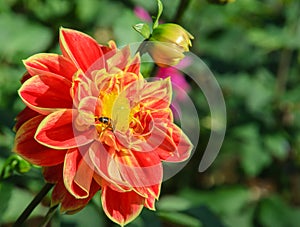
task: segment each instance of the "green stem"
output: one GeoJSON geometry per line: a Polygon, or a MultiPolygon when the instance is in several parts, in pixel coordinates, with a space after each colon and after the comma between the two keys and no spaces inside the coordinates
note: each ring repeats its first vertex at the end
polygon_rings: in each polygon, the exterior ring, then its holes
{"type": "Polygon", "coordinates": [[[42,189],[40,191],[34,198],[31,202],[26,208],[16,221],[13,226],[14,227],[18,227],[22,226],[22,225],[35,208],[42,200],[51,189],[53,186],[53,184],[47,183],[46,183],[42,189]]]}
{"type": "Polygon", "coordinates": [[[188,7],[188,6],[190,2],[190,0],[181,0],[179,5],[177,9],[177,11],[173,19],[174,23],[180,23],[180,21],[181,21],[184,14],[184,13],[188,7]]]}
{"type": "Polygon", "coordinates": [[[289,69],[292,57],[292,51],[288,49],[283,49],[281,52],[279,64],[277,74],[276,89],[277,93],[276,91],[277,98],[280,98],[285,92],[287,80],[288,79],[289,69]]]}
{"type": "Polygon", "coordinates": [[[136,52],[136,54],[139,53],[141,57],[145,52],[146,54],[145,46],[147,45],[148,39],[147,39],[143,40],[143,41],[138,48],[136,52]]]}
{"type": "Polygon", "coordinates": [[[49,222],[56,211],[59,205],[56,205],[52,207],[51,206],[47,213],[43,221],[40,226],[41,227],[46,227],[48,223],[49,222]]]}

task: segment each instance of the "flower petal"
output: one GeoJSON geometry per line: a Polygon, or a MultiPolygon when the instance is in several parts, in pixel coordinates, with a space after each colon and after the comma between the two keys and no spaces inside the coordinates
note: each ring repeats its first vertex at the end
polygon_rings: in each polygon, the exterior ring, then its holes
{"type": "MultiPolygon", "coordinates": [[[[185,134],[179,127],[172,123],[169,123],[167,127],[164,130],[163,126],[162,128],[157,130],[153,130],[152,135],[156,134],[157,139],[158,138],[164,138],[156,149],[156,152],[163,161],[170,162],[181,162],[187,160],[190,156],[193,146],[191,142],[185,134]]],[[[156,141],[152,141],[153,144],[156,141]]],[[[155,136],[152,137],[155,138],[155,136]]]]}
{"type": "Polygon", "coordinates": [[[97,175],[98,174],[99,175],[106,181],[110,184],[112,184],[121,191],[127,191],[130,186],[122,177],[116,162],[115,161],[113,157],[113,153],[115,153],[115,150],[111,147],[104,145],[97,141],[95,141],[90,147],[89,152],[89,156],[93,166],[94,166],[97,175]]]}
{"type": "Polygon", "coordinates": [[[25,72],[20,80],[21,84],[22,84],[27,80],[32,77],[28,72],[25,72]]]}
{"type": "Polygon", "coordinates": [[[118,68],[122,70],[125,70],[126,67],[129,62],[130,58],[130,49],[128,45],[122,49],[116,52],[113,56],[108,59],[107,58],[107,63],[108,71],[110,71],[114,69],[114,68],[118,68]]]}
{"type": "Polygon", "coordinates": [[[81,68],[84,73],[89,70],[89,68],[93,66],[94,69],[100,69],[105,67],[105,63],[102,51],[98,44],[94,39],[87,35],[78,31],[70,29],[60,28],[60,45],[63,55],[71,60],[75,64],[78,69],[81,68]]]}
{"type": "Polygon", "coordinates": [[[16,117],[15,119],[16,123],[14,127],[14,131],[17,131],[21,126],[21,125],[30,119],[38,115],[40,115],[39,113],[27,107],[25,107],[16,117]]]}
{"type": "Polygon", "coordinates": [[[53,113],[49,115],[42,121],[37,130],[35,135],[35,139],[44,145],[52,148],[59,149],[68,149],[78,147],[90,143],[97,135],[96,129],[93,126],[81,131],[78,131],[75,126],[74,119],[76,119],[76,115],[74,118],[73,114],[78,115],[75,110],[61,110],[53,113]]]}
{"type": "Polygon", "coordinates": [[[146,197],[144,206],[151,210],[155,210],[155,202],[159,197],[161,184],[157,184],[148,187],[142,188],[134,188],[134,192],[135,190],[138,194],[143,195],[145,192],[146,197]]]}
{"type": "Polygon", "coordinates": [[[90,96],[89,96],[80,100],[79,106],[78,107],[78,111],[80,115],[87,123],[93,124],[95,121],[95,116],[101,116],[102,103],[98,98],[90,96]]]}
{"type": "Polygon", "coordinates": [[[155,211],[155,197],[153,196],[149,196],[145,201],[145,202],[144,206],[149,209],[155,211]]]}
{"type": "MultiPolygon", "coordinates": [[[[94,172],[86,162],[82,156],[80,152],[86,152],[84,151],[76,148],[74,149],[69,149],[65,157],[64,167],[63,171],[63,175],[64,183],[66,188],[69,192],[71,194],[76,198],[79,199],[87,198],[89,196],[89,192],[93,177],[94,172]]],[[[86,151],[86,148],[82,148],[80,149],[85,149],[86,151]]]]}
{"type": "Polygon", "coordinates": [[[23,62],[25,65],[27,70],[32,76],[37,75],[56,75],[64,77],[70,81],[72,81],[73,76],[77,70],[77,69],[74,64],[66,58],[60,55],[56,54],[46,54],[42,53],[40,54],[36,54],[25,60],[23,62]]]}
{"type": "Polygon", "coordinates": [[[111,39],[108,43],[108,46],[102,45],[99,44],[99,46],[101,49],[103,53],[106,60],[112,57],[113,56],[114,56],[118,49],[117,50],[117,46],[116,43],[112,40],[111,39]]]}
{"type": "Polygon", "coordinates": [[[94,181],[92,182],[88,197],[84,199],[77,199],[69,193],[65,187],[63,182],[62,179],[61,180],[57,182],[52,192],[52,195],[51,206],[57,205],[57,204],[61,203],[60,211],[62,212],[66,212],[68,214],[72,214],[77,212],[84,208],[92,198],[95,194],[96,192],[100,190],[101,187],[94,181]]]}
{"type": "Polygon", "coordinates": [[[193,148],[193,145],[187,136],[179,127],[172,123],[172,124],[169,125],[170,133],[171,131],[171,136],[173,140],[176,145],[176,149],[172,156],[171,156],[164,160],[164,161],[171,162],[179,162],[186,161],[190,156],[191,152],[193,148]]]}
{"type": "Polygon", "coordinates": [[[170,78],[166,78],[168,79],[154,81],[152,82],[145,83],[141,93],[141,96],[139,102],[143,104],[147,109],[156,110],[166,109],[169,108],[171,102],[172,96],[172,91],[171,82],[170,78]]]}
{"type": "Polygon", "coordinates": [[[117,223],[122,226],[123,226],[135,219],[140,213],[142,210],[145,200],[146,199],[142,197],[133,191],[125,192],[118,192],[113,190],[106,186],[107,187],[103,187],[101,196],[103,209],[107,216],[113,221],[117,223]]]}
{"type": "Polygon", "coordinates": [[[71,108],[73,104],[72,99],[70,95],[70,89],[72,85],[70,81],[60,76],[54,75],[48,76],[50,75],[44,75],[40,76],[34,76],[24,82],[22,86],[19,91],[20,96],[27,106],[36,111],[42,114],[47,114],[61,108],[71,108]]]}
{"type": "Polygon", "coordinates": [[[66,151],[64,150],[56,150],[42,145],[35,140],[34,136],[38,126],[45,116],[39,115],[25,122],[19,129],[16,134],[13,151],[15,152],[31,163],[36,165],[43,166],[51,166],[56,165],[63,162],[66,151]]]}
{"type": "Polygon", "coordinates": [[[162,183],[163,171],[161,161],[158,155],[154,152],[138,152],[127,150],[125,151],[121,151],[116,154],[118,159],[115,159],[120,172],[123,179],[129,183],[133,187],[144,196],[149,190],[151,194],[156,195],[157,192],[152,191],[152,186],[162,183]]]}
{"type": "Polygon", "coordinates": [[[140,55],[136,54],[138,55],[135,55],[133,59],[132,58],[131,62],[128,63],[127,66],[125,70],[126,72],[130,72],[134,74],[139,75],[140,73],[140,65],[141,61],[140,63],[141,59],[140,61],[140,55]]]}
{"type": "MultiPolygon", "coordinates": [[[[162,165],[159,155],[153,149],[149,152],[141,151],[138,152],[122,147],[119,143],[117,147],[121,147],[119,151],[116,152],[115,146],[107,146],[98,142],[94,142],[90,148],[89,154],[97,173],[107,181],[115,186],[119,187],[125,191],[128,187],[132,188],[142,196],[147,197],[149,193],[157,198],[159,194],[156,185],[162,183],[163,172],[162,165]]],[[[140,146],[146,145],[148,143],[144,143],[140,146]]],[[[149,150],[149,148],[145,148],[144,150],[149,150]]]]}
{"type": "Polygon", "coordinates": [[[46,182],[54,184],[61,180],[63,176],[62,175],[63,167],[63,163],[53,166],[44,167],[42,170],[43,175],[46,182]]]}

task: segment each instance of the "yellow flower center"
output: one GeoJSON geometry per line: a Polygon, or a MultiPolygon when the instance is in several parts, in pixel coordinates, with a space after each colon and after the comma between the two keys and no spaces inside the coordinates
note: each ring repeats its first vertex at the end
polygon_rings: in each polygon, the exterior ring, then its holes
{"type": "Polygon", "coordinates": [[[126,132],[128,130],[131,116],[131,110],[129,102],[130,101],[126,98],[124,93],[119,94],[116,92],[109,93],[103,92],[101,92],[99,98],[101,100],[102,106],[101,116],[95,116],[96,127],[99,134],[106,130],[112,130],[110,131],[117,130],[122,132],[126,132]]]}

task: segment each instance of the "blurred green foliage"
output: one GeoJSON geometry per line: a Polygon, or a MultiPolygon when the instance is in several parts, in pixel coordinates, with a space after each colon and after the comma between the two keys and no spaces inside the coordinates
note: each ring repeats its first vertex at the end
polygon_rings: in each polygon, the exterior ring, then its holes
{"type": "MultiPolygon", "coordinates": [[[[161,198],[157,205],[157,212],[152,212],[144,209],[141,216],[128,226],[142,227],[153,226],[192,226],[215,227],[228,226],[297,227],[300,222],[300,84],[300,0],[240,0],[224,5],[213,5],[204,0],[191,0],[189,5],[179,23],[195,36],[192,51],[208,65],[215,75],[223,91],[227,107],[227,132],[224,143],[218,157],[210,168],[203,173],[196,172],[209,135],[209,128],[202,128],[200,141],[193,158],[181,172],[163,184],[161,198]]],[[[0,6],[0,169],[4,166],[6,160],[11,154],[14,136],[13,128],[14,118],[24,106],[18,98],[17,91],[20,85],[19,80],[25,71],[21,60],[40,52],[58,52],[58,30],[60,26],[77,29],[92,35],[102,44],[113,38],[120,45],[143,40],[138,33],[133,30],[131,26],[141,22],[133,13],[134,6],[143,6],[152,16],[156,14],[156,1],[132,0],[128,1],[88,0],[1,0],[0,6]]],[[[44,184],[39,169],[33,168],[24,175],[16,173],[0,182],[0,226],[9,226],[44,184]]],[[[101,211],[99,197],[96,196],[87,208],[73,216],[55,214],[51,226],[114,226],[101,211]]],[[[209,112],[199,89],[191,82],[193,88],[191,95],[199,111],[200,123],[206,119],[209,112]]],[[[180,1],[165,1],[162,20],[166,22],[173,21],[180,1]]],[[[45,216],[50,198],[46,198],[28,221],[33,227],[37,217],[45,216]]]]}

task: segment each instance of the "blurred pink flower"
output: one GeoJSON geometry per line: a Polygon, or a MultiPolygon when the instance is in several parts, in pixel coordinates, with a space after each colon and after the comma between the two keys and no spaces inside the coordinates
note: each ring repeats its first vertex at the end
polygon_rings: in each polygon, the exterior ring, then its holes
{"type": "Polygon", "coordinates": [[[146,22],[152,22],[152,19],[150,15],[144,8],[140,6],[136,6],[134,9],[134,12],[137,17],[142,20],[146,22]]]}
{"type": "Polygon", "coordinates": [[[176,66],[176,68],[171,66],[172,67],[159,68],[157,73],[154,77],[164,79],[170,76],[171,80],[173,93],[173,100],[171,106],[172,111],[174,115],[175,119],[180,119],[181,112],[180,109],[180,103],[184,102],[188,96],[187,95],[187,94],[191,89],[190,85],[189,85],[180,69],[183,69],[187,67],[191,64],[191,59],[187,57],[186,57],[180,61],[176,66]]]}
{"type": "Polygon", "coordinates": [[[183,101],[186,97],[186,93],[190,91],[191,88],[184,76],[184,74],[178,69],[183,69],[190,65],[190,58],[186,57],[179,62],[176,67],[171,67],[159,68],[157,73],[155,77],[164,79],[171,76],[171,80],[173,88],[173,92],[175,93],[175,101],[183,101]]]}

